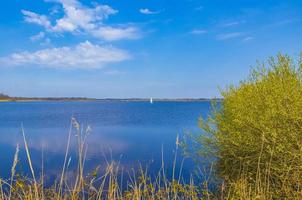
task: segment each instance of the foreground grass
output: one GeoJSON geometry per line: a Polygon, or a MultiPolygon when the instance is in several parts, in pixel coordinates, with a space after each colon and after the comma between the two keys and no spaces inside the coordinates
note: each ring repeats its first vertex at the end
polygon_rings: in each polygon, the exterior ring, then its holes
{"type": "MultiPolygon", "coordinates": [[[[87,138],[90,133],[89,127],[84,132],[80,125],[73,117],[68,137],[64,162],[61,173],[58,180],[50,187],[45,187],[44,182],[44,171],[41,172],[39,180],[33,166],[31,156],[27,142],[25,133],[22,126],[22,133],[24,141],[24,146],[31,175],[31,178],[19,175],[16,171],[19,155],[19,145],[17,145],[13,163],[11,169],[11,176],[9,180],[0,179],[0,199],[6,200],[15,199],[37,200],[56,199],[70,199],[74,200],[81,199],[109,199],[113,200],[124,199],[198,199],[202,196],[209,196],[209,194],[201,194],[201,190],[193,180],[193,176],[189,183],[184,182],[181,177],[178,179],[174,179],[176,160],[173,164],[173,178],[168,178],[165,171],[164,162],[156,177],[151,177],[148,173],[148,171],[140,167],[139,170],[130,174],[126,182],[121,181],[120,176],[122,172],[118,163],[114,162],[107,163],[103,173],[99,174],[97,169],[87,174],[84,174],[84,169],[86,153],[87,148],[86,143],[87,138]],[[76,172],[71,181],[67,176],[68,171],[71,137],[75,131],[78,148],[77,158],[78,162],[76,172]]],[[[207,187],[206,183],[202,188],[207,187]]],[[[178,143],[175,147],[178,148],[178,143]]]]}

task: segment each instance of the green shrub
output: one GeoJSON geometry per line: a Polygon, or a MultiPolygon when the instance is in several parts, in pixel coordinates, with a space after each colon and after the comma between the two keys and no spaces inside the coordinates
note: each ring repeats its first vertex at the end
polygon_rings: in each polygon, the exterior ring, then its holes
{"type": "Polygon", "coordinates": [[[237,182],[243,178],[249,182],[253,186],[255,190],[265,190],[265,192],[270,194],[272,198],[302,198],[301,194],[302,180],[302,61],[294,62],[289,56],[279,55],[277,57],[271,58],[264,64],[259,64],[257,68],[251,72],[250,76],[247,80],[243,81],[237,86],[231,86],[222,93],[223,100],[218,109],[214,109],[208,120],[200,120],[200,127],[205,132],[196,138],[196,143],[204,146],[196,153],[202,153],[205,149],[217,158],[216,167],[218,174],[222,177],[226,184],[237,182]]]}

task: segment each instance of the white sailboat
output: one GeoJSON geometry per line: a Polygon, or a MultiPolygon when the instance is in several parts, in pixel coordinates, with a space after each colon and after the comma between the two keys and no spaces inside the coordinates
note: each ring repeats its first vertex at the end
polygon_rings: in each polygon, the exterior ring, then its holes
{"type": "Polygon", "coordinates": [[[150,104],[153,104],[153,98],[150,98],[150,104]]]}

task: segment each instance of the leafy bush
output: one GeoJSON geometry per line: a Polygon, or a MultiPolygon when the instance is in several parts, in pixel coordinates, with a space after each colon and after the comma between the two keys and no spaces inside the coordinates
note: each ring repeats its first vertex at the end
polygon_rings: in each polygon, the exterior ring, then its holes
{"type": "Polygon", "coordinates": [[[243,81],[237,86],[230,86],[227,90],[221,92],[224,99],[218,109],[214,109],[210,117],[206,120],[201,120],[200,125],[201,129],[206,132],[196,138],[197,144],[203,145],[203,149],[199,149],[200,153],[206,149],[217,158],[216,167],[218,173],[227,184],[236,183],[243,178],[257,190],[264,190],[273,198],[302,198],[302,88],[302,61],[295,62],[289,57],[281,54],[276,57],[269,59],[267,63],[259,64],[257,68],[251,72],[250,76],[247,80],[243,81]]]}

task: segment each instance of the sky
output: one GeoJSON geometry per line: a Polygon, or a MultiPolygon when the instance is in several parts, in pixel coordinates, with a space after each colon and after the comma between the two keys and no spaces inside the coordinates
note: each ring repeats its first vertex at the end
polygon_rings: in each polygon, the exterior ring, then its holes
{"type": "Polygon", "coordinates": [[[103,0],[6,0],[1,2],[0,11],[0,91],[13,96],[36,97],[78,97],[111,98],[205,98],[220,97],[219,88],[224,88],[231,84],[236,84],[247,77],[251,68],[259,61],[264,61],[269,57],[283,52],[297,59],[302,50],[302,0],[151,0],[103,0]]]}

